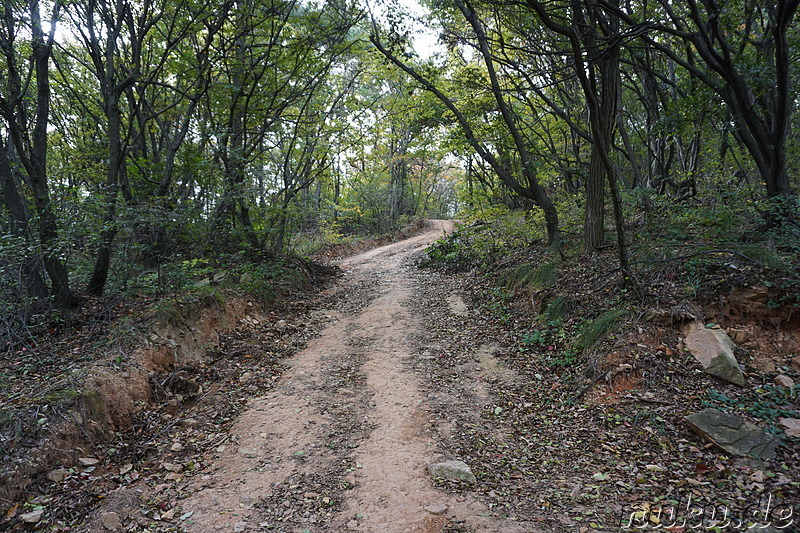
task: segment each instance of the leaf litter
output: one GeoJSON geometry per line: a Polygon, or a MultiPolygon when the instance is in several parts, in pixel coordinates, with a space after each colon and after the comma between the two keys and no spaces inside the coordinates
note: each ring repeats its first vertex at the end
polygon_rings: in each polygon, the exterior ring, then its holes
{"type": "MultiPolygon", "coordinates": [[[[753,417],[740,406],[758,405],[767,382],[743,389],[714,382],[718,396],[709,396],[709,378],[691,366],[676,337],[645,324],[613,338],[603,348],[609,354],[619,353],[615,369],[577,400],[575,395],[591,381],[570,368],[552,364],[560,349],[559,340],[539,346],[520,343],[519,332],[529,329],[531,315],[513,309],[501,317],[485,302],[486,283],[470,276],[420,270],[413,273],[415,287],[410,307],[426,326],[412,341],[418,356],[404,364],[419,380],[431,416],[432,446],[438,453],[467,461],[479,480],[475,485],[439,480],[435,484],[458,501],[474,497],[484,504],[481,515],[512,523],[536,524],[544,531],[586,531],[617,526],[625,512],[679,503],[689,494],[697,500],[740,508],[762,494],[772,494],[795,505],[800,501],[797,475],[800,465],[796,442],[788,438],[776,461],[764,462],[727,456],[687,430],[682,416],[714,402],[753,417]],[[469,313],[455,315],[447,306],[454,293],[468,301],[469,313]],[[488,371],[479,349],[491,346],[489,359],[505,368],[505,372],[488,371]]],[[[318,309],[336,308],[343,317],[363,309],[382,282],[377,274],[369,280],[314,301],[296,302],[289,311],[257,322],[243,321],[232,333],[220,336],[220,345],[206,364],[151,376],[157,394],[155,408],[139,412],[129,430],[93,450],[83,450],[77,466],[34,479],[27,500],[8,506],[3,528],[13,530],[78,531],[88,512],[103,502],[106,513],[137,506],[140,514],[126,525],[127,531],[185,531],[195,526],[196,510],[184,507],[192,483],[202,482],[216,457],[238,448],[238,439],[228,431],[254,398],[273,390],[287,369],[285,362],[332,318],[318,309]],[[127,501],[115,498],[125,486],[135,489],[137,496],[127,501]]],[[[298,530],[323,531],[343,522],[357,529],[364,517],[344,504],[358,482],[354,474],[362,467],[351,455],[376,427],[363,417],[374,405],[364,381],[362,349],[369,348],[375,337],[353,335],[349,354],[322,358],[327,377],[311,386],[314,406],[329,420],[322,431],[326,450],[295,448],[292,460],[302,465],[264,495],[239,501],[241,506],[259,512],[259,522],[230,521],[232,529],[298,530]]],[[[482,531],[453,516],[444,516],[437,526],[443,532],[482,531]]]]}

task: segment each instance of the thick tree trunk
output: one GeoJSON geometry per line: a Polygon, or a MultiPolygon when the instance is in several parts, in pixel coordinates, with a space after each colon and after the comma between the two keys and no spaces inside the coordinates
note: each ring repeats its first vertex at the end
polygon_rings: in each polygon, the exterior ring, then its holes
{"type": "Polygon", "coordinates": [[[590,252],[598,249],[604,245],[605,186],[611,179],[616,179],[605,160],[609,158],[613,145],[619,101],[619,48],[615,45],[598,47],[599,43],[593,37],[587,44],[587,50],[600,50],[593,53],[599,54],[589,72],[594,74],[590,79],[593,96],[587,99],[590,105],[590,131],[593,140],[588,178],[586,188],[586,201],[584,223],[584,250],[590,252]]]}
{"type": "Polygon", "coordinates": [[[249,245],[254,252],[257,252],[261,250],[261,244],[252,222],[250,215],[250,209],[244,202],[240,202],[239,207],[239,215],[245,235],[249,245]]]}

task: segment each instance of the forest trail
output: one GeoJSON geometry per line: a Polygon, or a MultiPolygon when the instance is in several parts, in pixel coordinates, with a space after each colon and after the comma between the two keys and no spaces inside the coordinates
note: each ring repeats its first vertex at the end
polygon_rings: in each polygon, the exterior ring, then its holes
{"type": "Polygon", "coordinates": [[[331,291],[340,293],[338,309],[322,310],[331,320],[319,337],[288,362],[289,367],[273,391],[254,400],[231,429],[227,445],[218,447],[206,475],[194,477],[184,491],[183,509],[193,513],[184,523],[189,532],[270,530],[287,531],[438,532],[456,522],[469,531],[515,531],[513,523],[499,524],[484,505],[465,494],[454,494],[435,488],[426,466],[432,462],[459,458],[445,457],[438,451],[435,430],[425,395],[421,392],[422,378],[412,364],[421,351],[415,342],[424,326],[408,305],[416,298],[415,269],[412,259],[418,252],[453,227],[451,222],[437,221],[426,233],[339,261],[346,275],[331,291]]]}

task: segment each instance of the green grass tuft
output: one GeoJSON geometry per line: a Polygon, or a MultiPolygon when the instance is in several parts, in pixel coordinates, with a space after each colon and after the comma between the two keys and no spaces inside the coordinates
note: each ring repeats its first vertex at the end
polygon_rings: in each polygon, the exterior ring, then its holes
{"type": "Polygon", "coordinates": [[[786,264],[782,258],[772,250],[762,245],[753,244],[740,247],[737,251],[753,259],[770,268],[778,270],[782,270],[786,268],[786,264]]]}
{"type": "Polygon", "coordinates": [[[532,287],[538,290],[548,289],[554,285],[558,279],[560,274],[559,266],[556,261],[548,261],[540,264],[530,277],[529,284],[532,287]]]}
{"type": "Polygon", "coordinates": [[[561,320],[571,313],[575,307],[575,302],[570,298],[566,296],[557,296],[547,304],[543,314],[551,321],[561,320]]]}
{"type": "Polygon", "coordinates": [[[585,324],[581,329],[573,345],[579,351],[586,353],[601,340],[620,322],[628,315],[628,311],[623,309],[608,310],[594,320],[585,324]]]}

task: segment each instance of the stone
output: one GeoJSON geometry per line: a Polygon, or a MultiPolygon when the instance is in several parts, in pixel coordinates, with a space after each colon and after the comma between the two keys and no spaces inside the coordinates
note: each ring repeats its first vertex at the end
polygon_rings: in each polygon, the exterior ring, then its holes
{"type": "Polygon", "coordinates": [[[792,357],[791,364],[791,368],[796,372],[800,373],[800,355],[799,355],[792,357]]]}
{"type": "Polygon", "coordinates": [[[729,414],[715,409],[711,408],[686,416],[685,420],[695,432],[729,453],[739,456],[748,456],[761,460],[771,460],[776,456],[775,448],[781,443],[780,439],[747,422],[739,416],[729,414]]]}
{"type": "Polygon", "coordinates": [[[659,325],[670,326],[668,325],[679,324],[689,321],[697,321],[702,314],[697,308],[688,301],[684,301],[668,310],[658,309],[651,309],[646,312],[643,318],[644,321],[649,321],[659,325]]]}
{"type": "Polygon", "coordinates": [[[732,328],[728,331],[728,335],[733,339],[733,341],[739,345],[742,345],[748,342],[751,338],[751,332],[746,329],[740,329],[732,328]]]}
{"type": "Polygon", "coordinates": [[[684,328],[686,348],[702,366],[705,372],[716,377],[741,386],[745,384],[744,376],[734,355],[735,344],[722,329],[717,326],[709,328],[699,321],[694,321],[684,328]]]}
{"type": "Polygon", "coordinates": [[[35,510],[31,512],[20,515],[20,520],[26,523],[33,524],[40,522],[44,514],[44,509],[38,509],[40,510],[35,510]]]}
{"type": "Polygon", "coordinates": [[[238,521],[234,526],[234,527],[233,531],[237,533],[244,532],[247,528],[247,523],[243,521],[238,521]]]}
{"type": "Polygon", "coordinates": [[[93,466],[98,464],[99,460],[95,458],[82,457],[84,458],[79,458],[78,461],[81,466],[93,466]]]}
{"type": "Polygon", "coordinates": [[[469,310],[462,298],[456,295],[451,295],[448,299],[448,305],[452,313],[457,316],[462,317],[469,315],[469,310]]]}
{"type": "Polygon", "coordinates": [[[800,419],[794,418],[780,418],[779,421],[780,426],[782,426],[787,436],[796,438],[800,438],[800,419]]]}
{"type": "Polygon", "coordinates": [[[106,530],[113,531],[118,531],[124,529],[123,525],[121,522],[118,514],[114,512],[105,512],[101,514],[100,519],[101,523],[106,530]]]}
{"type": "Polygon", "coordinates": [[[243,457],[250,458],[254,458],[258,456],[258,452],[256,449],[250,448],[239,448],[239,452],[243,457]]]}
{"type": "Polygon", "coordinates": [[[792,388],[795,384],[794,380],[788,376],[780,374],[774,378],[774,383],[779,386],[787,388],[792,388]]]}
{"type": "Polygon", "coordinates": [[[64,469],[57,469],[50,471],[47,475],[48,480],[54,483],[60,483],[65,479],[69,472],[64,469]]]}
{"type": "Polygon", "coordinates": [[[448,508],[447,504],[433,504],[435,505],[430,505],[423,508],[429,513],[435,515],[441,515],[447,512],[448,508]]]}
{"type": "Polygon", "coordinates": [[[472,483],[476,483],[476,478],[468,465],[462,461],[457,460],[448,461],[430,464],[428,468],[432,477],[450,480],[458,480],[472,483]]]}

